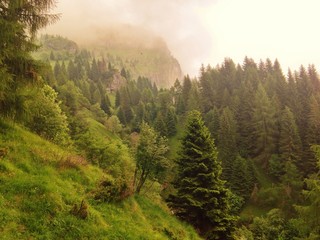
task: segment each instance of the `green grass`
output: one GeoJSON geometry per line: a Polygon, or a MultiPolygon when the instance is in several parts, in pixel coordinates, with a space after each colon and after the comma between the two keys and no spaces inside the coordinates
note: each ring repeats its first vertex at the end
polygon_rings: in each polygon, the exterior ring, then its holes
{"type": "Polygon", "coordinates": [[[169,145],[170,149],[168,157],[171,159],[176,159],[178,155],[178,152],[180,148],[180,140],[182,139],[184,132],[185,118],[183,117],[179,117],[177,125],[177,132],[174,136],[169,139],[169,145]]]}
{"type": "MultiPolygon", "coordinates": [[[[200,239],[192,228],[174,218],[165,206],[145,196],[133,196],[119,203],[99,203],[93,199],[93,192],[96,188],[99,181],[106,173],[99,168],[90,164],[80,163],[69,164],[68,159],[76,157],[75,153],[57,146],[31,133],[19,126],[0,119],[0,233],[1,239],[142,239],[200,239]],[[75,204],[79,205],[83,199],[88,203],[88,218],[84,220],[69,213],[75,204]]],[[[100,125],[95,122],[96,131],[100,131],[100,125]]]]}

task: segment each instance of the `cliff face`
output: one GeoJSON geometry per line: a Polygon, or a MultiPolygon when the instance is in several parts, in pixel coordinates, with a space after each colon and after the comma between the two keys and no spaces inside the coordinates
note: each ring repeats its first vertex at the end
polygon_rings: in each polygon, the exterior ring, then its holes
{"type": "Polygon", "coordinates": [[[143,76],[147,77],[157,84],[158,87],[171,87],[176,79],[182,79],[183,75],[179,62],[173,57],[164,40],[160,38],[151,32],[140,28],[126,25],[121,25],[116,27],[96,30],[97,33],[91,41],[84,43],[84,47],[92,49],[96,56],[102,56],[109,62],[113,63],[116,67],[120,69],[123,67],[130,71],[131,78],[135,79],[139,76],[143,76]]]}
{"type": "Polygon", "coordinates": [[[173,57],[164,40],[157,36],[151,32],[141,28],[125,25],[120,25],[102,29],[93,29],[85,33],[86,38],[69,40],[69,39],[59,36],[44,35],[39,40],[42,47],[35,55],[41,59],[49,59],[52,61],[66,61],[73,60],[76,54],[82,48],[89,50],[92,57],[99,59],[103,59],[106,63],[110,63],[119,73],[122,68],[128,71],[131,79],[136,79],[140,76],[146,77],[155,82],[158,87],[168,87],[172,86],[176,79],[183,79],[183,74],[179,62],[173,57]]]}

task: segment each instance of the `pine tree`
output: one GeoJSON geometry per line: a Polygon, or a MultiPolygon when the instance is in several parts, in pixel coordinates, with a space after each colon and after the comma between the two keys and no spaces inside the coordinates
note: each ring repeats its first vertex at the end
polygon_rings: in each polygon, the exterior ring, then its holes
{"type": "Polygon", "coordinates": [[[189,97],[186,102],[187,103],[187,107],[186,105],[188,111],[196,110],[200,111],[201,110],[200,99],[200,95],[198,85],[199,84],[195,81],[193,81],[192,84],[189,94],[189,97]]]}
{"type": "MultiPolygon", "coordinates": [[[[320,173],[319,171],[316,173],[311,175],[305,180],[306,186],[306,190],[303,191],[303,195],[305,199],[305,206],[295,206],[295,207],[299,214],[301,219],[304,226],[300,226],[301,228],[306,230],[306,236],[303,237],[303,239],[320,239],[320,224],[319,226],[320,220],[320,173]]],[[[320,145],[315,145],[311,147],[316,156],[318,162],[318,169],[320,166],[320,145]]]]}
{"type": "Polygon", "coordinates": [[[219,143],[219,137],[218,139],[219,131],[219,124],[220,118],[219,111],[217,107],[215,107],[212,109],[207,113],[206,114],[204,118],[206,125],[208,128],[210,132],[213,137],[213,138],[216,142],[217,146],[219,143]]]}
{"type": "Polygon", "coordinates": [[[299,166],[305,175],[307,175],[316,171],[316,160],[313,153],[310,148],[311,145],[315,145],[320,144],[320,106],[319,102],[316,97],[312,95],[310,99],[310,111],[307,117],[308,122],[307,123],[307,132],[305,138],[305,145],[306,145],[304,153],[303,160],[299,166]],[[309,146],[309,148],[306,147],[309,146]]]}
{"type": "Polygon", "coordinates": [[[154,125],[154,129],[159,133],[160,133],[161,136],[168,136],[168,130],[166,125],[164,116],[163,116],[161,111],[159,111],[155,120],[154,125]]]}
{"type": "Polygon", "coordinates": [[[39,63],[32,58],[31,52],[36,50],[37,46],[34,42],[34,38],[38,30],[58,20],[59,16],[48,13],[56,2],[53,0],[33,1],[27,0],[23,1],[1,1],[0,6],[0,27],[1,31],[0,44],[0,77],[1,81],[0,92],[0,114],[15,117],[25,111],[25,94],[24,87],[31,87],[27,84],[33,84],[39,80],[38,75],[40,67],[39,63]]]}
{"type": "Polygon", "coordinates": [[[169,204],[177,216],[195,226],[200,232],[204,236],[208,239],[228,239],[232,228],[233,218],[229,213],[230,209],[228,201],[228,190],[225,188],[224,183],[220,178],[221,174],[221,165],[217,158],[217,151],[209,132],[205,126],[199,111],[192,111],[188,118],[185,135],[180,143],[182,144],[178,159],[178,174],[174,183],[177,193],[169,197],[169,204]]]}
{"type": "Polygon", "coordinates": [[[303,148],[302,157],[303,159],[307,159],[310,158],[310,146],[307,140],[308,126],[308,117],[310,113],[310,100],[312,93],[312,87],[311,82],[304,67],[302,65],[299,72],[295,74],[295,79],[297,91],[297,95],[296,98],[298,103],[298,107],[296,110],[295,114],[299,131],[300,136],[302,143],[302,150],[303,148]]]}
{"type": "Polygon", "coordinates": [[[246,159],[242,158],[241,156],[237,156],[234,161],[232,170],[232,174],[230,178],[230,187],[232,191],[233,192],[242,197],[246,199],[248,199],[249,198],[251,193],[254,186],[254,181],[255,179],[253,170],[251,165],[252,163],[246,159]]]}
{"type": "Polygon", "coordinates": [[[116,108],[120,106],[120,100],[121,102],[120,97],[120,91],[118,90],[116,91],[115,100],[115,106],[116,108]]]}
{"type": "MultiPolygon", "coordinates": [[[[189,76],[188,75],[184,78],[182,88],[182,100],[185,105],[187,104],[190,96],[190,92],[192,87],[192,83],[189,76]]],[[[186,105],[185,108],[184,110],[186,110],[186,105]]]]}
{"type": "Polygon", "coordinates": [[[202,65],[202,69],[199,82],[200,82],[200,88],[201,104],[203,112],[206,113],[213,107],[212,91],[210,71],[205,71],[204,67],[202,65]]]}
{"type": "Polygon", "coordinates": [[[92,62],[91,69],[90,73],[89,71],[89,76],[91,79],[92,80],[96,82],[100,79],[100,73],[98,65],[95,58],[94,58],[92,62]]]}
{"type": "Polygon", "coordinates": [[[285,108],[282,112],[280,119],[280,126],[279,147],[279,151],[282,165],[284,166],[285,162],[290,161],[296,164],[299,164],[301,159],[301,153],[302,149],[301,142],[297,126],[295,122],[294,116],[290,109],[291,108],[286,107],[285,108]]]}
{"type": "Polygon", "coordinates": [[[109,98],[107,94],[105,94],[101,99],[100,106],[103,111],[109,115],[111,115],[111,109],[110,111],[111,104],[109,98]]]}
{"type": "Polygon", "coordinates": [[[271,101],[268,97],[262,85],[260,84],[257,92],[255,98],[255,105],[253,117],[255,143],[254,148],[255,146],[256,159],[261,163],[264,168],[268,168],[268,163],[272,154],[274,154],[276,149],[276,141],[275,137],[276,131],[276,123],[275,114],[276,112],[273,105],[271,101]]]}
{"type": "Polygon", "coordinates": [[[171,108],[167,110],[165,121],[167,129],[168,136],[173,136],[175,135],[177,131],[176,124],[176,115],[174,111],[174,108],[171,108]]]}
{"type": "Polygon", "coordinates": [[[237,147],[237,129],[236,124],[233,113],[232,114],[231,110],[227,107],[223,109],[220,119],[220,123],[219,126],[220,126],[218,138],[219,142],[218,146],[219,154],[218,153],[219,158],[222,162],[223,171],[222,175],[224,180],[230,180],[232,173],[233,164],[238,154],[237,147]]]}
{"type": "Polygon", "coordinates": [[[239,134],[239,139],[238,143],[240,155],[245,158],[254,156],[253,151],[253,147],[254,143],[253,138],[254,127],[252,123],[254,111],[254,91],[252,86],[250,82],[244,82],[240,85],[239,94],[240,102],[238,111],[236,113],[236,119],[238,124],[239,134]]]}

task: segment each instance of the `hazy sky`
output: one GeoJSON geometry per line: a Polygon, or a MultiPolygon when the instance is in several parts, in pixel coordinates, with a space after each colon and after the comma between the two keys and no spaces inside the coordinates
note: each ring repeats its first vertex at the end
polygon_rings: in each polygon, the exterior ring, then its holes
{"type": "Polygon", "coordinates": [[[231,58],[237,63],[242,63],[245,56],[251,57],[257,61],[268,58],[273,60],[277,57],[285,73],[289,67],[293,70],[298,69],[301,64],[306,65],[313,63],[320,70],[320,0],[314,0],[59,0],[55,11],[62,14],[61,20],[56,24],[48,29],[49,32],[61,34],[68,37],[83,36],[87,34],[86,29],[91,29],[96,26],[102,28],[113,23],[126,23],[142,26],[153,31],[165,39],[171,51],[181,64],[183,71],[192,75],[197,75],[201,63],[215,65],[221,63],[225,57],[231,58]]]}

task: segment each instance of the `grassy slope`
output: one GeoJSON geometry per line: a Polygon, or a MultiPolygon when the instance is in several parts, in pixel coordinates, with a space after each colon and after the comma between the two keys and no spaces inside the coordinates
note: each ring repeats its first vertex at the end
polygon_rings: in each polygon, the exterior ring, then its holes
{"type": "Polygon", "coordinates": [[[92,200],[92,191],[104,174],[101,169],[81,161],[76,161],[77,156],[19,127],[0,119],[0,231],[1,239],[199,239],[194,231],[189,227],[181,223],[171,216],[165,208],[146,197],[140,196],[130,198],[118,204],[98,203],[92,200]],[[69,213],[75,203],[79,205],[83,199],[88,203],[89,215],[87,219],[82,220],[69,213]]]}

